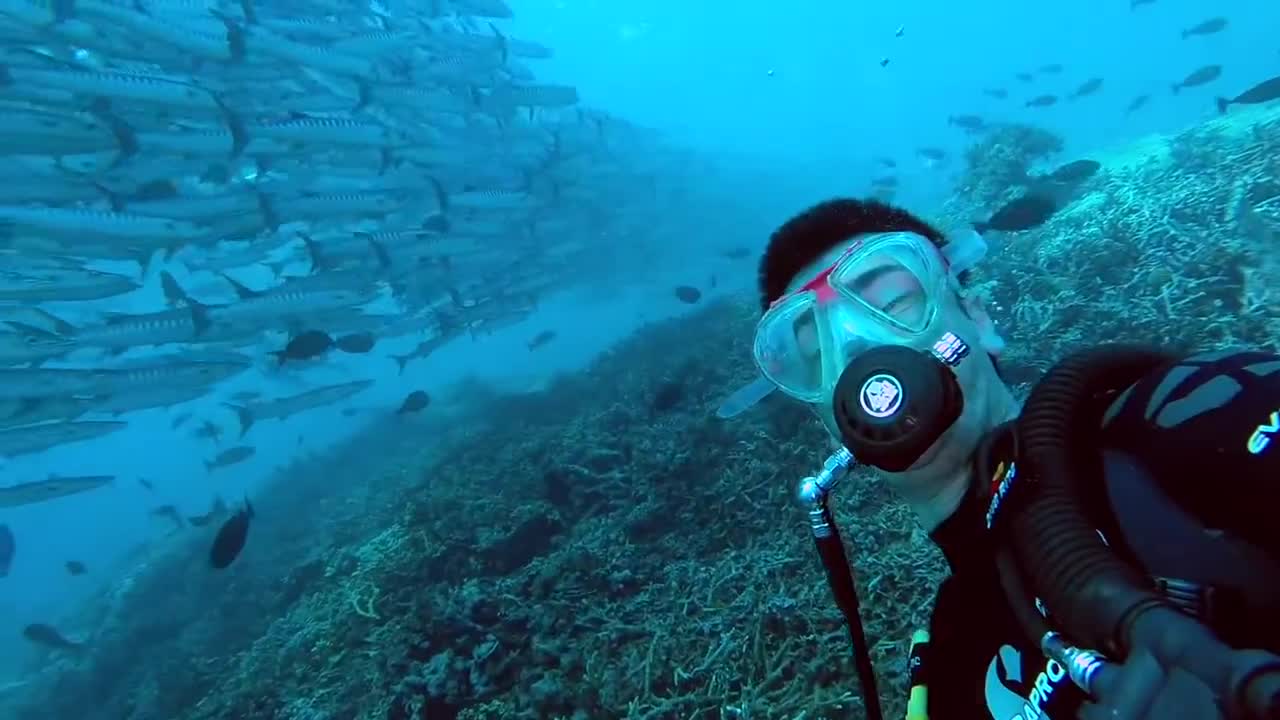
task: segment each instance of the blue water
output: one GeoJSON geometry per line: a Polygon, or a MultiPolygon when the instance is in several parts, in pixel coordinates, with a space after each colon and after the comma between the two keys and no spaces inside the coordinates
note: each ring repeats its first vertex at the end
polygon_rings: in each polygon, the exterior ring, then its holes
{"type": "MultiPolygon", "coordinates": [[[[752,291],[755,261],[725,261],[715,250],[733,245],[761,249],[771,227],[802,206],[829,196],[868,192],[868,179],[885,173],[875,159],[887,155],[898,159],[899,203],[927,216],[948,197],[969,138],[945,121],[950,114],[976,114],[995,121],[1032,123],[1065,137],[1068,157],[1078,157],[1152,133],[1176,130],[1215,114],[1214,95],[1233,95],[1280,71],[1280,5],[1253,1],[1207,3],[1162,1],[1130,11],[1127,0],[1045,4],[995,0],[979,3],[906,2],[696,3],[661,0],[523,0],[514,3],[517,19],[500,24],[513,35],[551,45],[557,57],[535,64],[540,79],[577,85],[585,103],[662,130],[678,141],[723,159],[724,173],[707,181],[718,203],[704,215],[670,219],[669,249],[630,274],[629,283],[557,295],[526,323],[477,341],[463,338],[398,377],[385,353],[409,351],[417,339],[392,340],[369,359],[350,356],[287,380],[254,372],[235,378],[233,388],[267,389],[266,396],[293,393],[318,383],[378,376],[376,389],[359,397],[355,406],[394,407],[409,389],[439,390],[470,374],[509,388],[534,387],[556,372],[572,372],[643,323],[693,311],[669,292],[674,283],[701,284],[709,296],[752,291]],[[1064,95],[1094,75],[1106,79],[1100,94],[1047,109],[1023,108],[1023,100],[1045,92],[1064,95]],[[1171,94],[1168,87],[1196,68],[1211,63],[1224,65],[1223,77],[1208,86],[1171,94]],[[1213,15],[1227,16],[1232,24],[1223,34],[1181,40],[1179,31],[1213,15]],[[1013,75],[1051,62],[1064,65],[1064,73],[1025,85],[1013,75]],[[557,330],[558,340],[536,353],[525,352],[524,342],[543,329],[557,330]],[[915,154],[923,145],[944,148],[952,159],[933,167],[915,154]],[[1127,117],[1123,111],[1136,94],[1152,94],[1150,105],[1127,117]],[[981,91],[991,86],[1009,89],[1008,100],[987,99],[981,91]],[[736,209],[745,214],[734,223],[717,216],[736,209]],[[712,291],[703,282],[712,274],[719,280],[712,291]]],[[[39,480],[50,474],[116,474],[115,488],[4,512],[20,543],[12,574],[0,584],[0,681],[27,651],[18,634],[24,624],[59,617],[96,588],[96,579],[67,577],[62,562],[77,558],[96,571],[113,567],[148,538],[162,543],[161,526],[143,511],[167,501],[192,514],[204,511],[214,490],[230,499],[249,493],[301,449],[318,452],[360,428],[365,420],[322,409],[286,422],[263,422],[249,438],[259,451],[254,459],[206,479],[203,464],[214,453],[207,444],[169,429],[172,412],[150,411],[130,416],[131,428],[105,440],[13,460],[0,467],[3,484],[39,480]],[[154,497],[135,481],[140,476],[157,484],[154,497]]],[[[157,310],[161,303],[158,287],[150,286],[121,302],[131,311],[157,310]]],[[[187,408],[229,424],[232,416],[211,401],[187,408]]]]}

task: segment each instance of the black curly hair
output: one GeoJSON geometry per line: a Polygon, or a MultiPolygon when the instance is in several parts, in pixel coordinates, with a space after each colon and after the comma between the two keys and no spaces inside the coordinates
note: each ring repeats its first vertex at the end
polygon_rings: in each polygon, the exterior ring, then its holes
{"type": "Polygon", "coordinates": [[[947,242],[942,233],[918,217],[903,209],[872,199],[865,200],[838,198],[819,203],[791,218],[773,233],[761,259],[758,273],[762,312],[781,296],[800,271],[833,249],[857,235],[888,232],[911,232],[924,236],[940,248],[947,242]]]}

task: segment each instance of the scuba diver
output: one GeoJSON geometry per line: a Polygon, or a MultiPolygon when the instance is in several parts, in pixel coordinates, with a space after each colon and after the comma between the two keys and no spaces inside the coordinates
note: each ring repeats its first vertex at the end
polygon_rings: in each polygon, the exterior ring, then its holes
{"type": "Polygon", "coordinates": [[[909,212],[877,201],[838,199],[816,205],[787,221],[772,236],[758,269],[762,311],[754,341],[753,356],[768,385],[812,407],[838,447],[816,476],[803,478],[797,491],[838,606],[849,628],[868,718],[882,717],[850,564],[828,503],[833,489],[857,463],[877,468],[939,546],[952,572],[939,587],[929,630],[917,632],[911,649],[909,719],[1280,718],[1280,460],[1280,355],[1242,350],[1185,356],[1135,346],[1104,346],[1072,355],[1047,372],[1022,407],[1002,378],[998,362],[1004,342],[979,298],[965,291],[967,272],[986,254],[986,243],[976,232],[949,238],[909,212]]]}

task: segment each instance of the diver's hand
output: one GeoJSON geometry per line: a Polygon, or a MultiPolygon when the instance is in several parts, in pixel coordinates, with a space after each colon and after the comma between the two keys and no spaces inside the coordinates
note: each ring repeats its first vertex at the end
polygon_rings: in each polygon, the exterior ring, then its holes
{"type": "Polygon", "coordinates": [[[1197,678],[1180,669],[1165,670],[1150,653],[1139,652],[1121,666],[1112,666],[1112,670],[1098,691],[1096,702],[1087,704],[1077,713],[1079,720],[1167,720],[1171,718],[1190,720],[1218,720],[1224,717],[1210,689],[1197,678]]]}

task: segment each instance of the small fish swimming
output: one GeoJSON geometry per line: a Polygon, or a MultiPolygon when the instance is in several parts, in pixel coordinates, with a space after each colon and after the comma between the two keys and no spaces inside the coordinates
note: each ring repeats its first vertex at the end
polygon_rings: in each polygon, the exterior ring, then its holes
{"type": "Polygon", "coordinates": [[[937,163],[947,159],[947,152],[939,148],[931,147],[924,147],[917,150],[918,155],[931,163],[937,163]]]}
{"type": "Polygon", "coordinates": [[[219,530],[210,551],[210,565],[216,569],[224,569],[230,566],[237,558],[245,546],[250,526],[254,513],[252,506],[246,498],[243,508],[230,518],[226,520],[219,530]]]}
{"type": "Polygon", "coordinates": [[[1228,20],[1223,17],[1214,17],[1182,31],[1181,36],[1184,40],[1194,36],[1205,36],[1215,34],[1225,29],[1228,25],[1228,20]]]}
{"type": "Polygon", "coordinates": [[[425,391],[417,390],[408,394],[400,406],[396,411],[396,415],[419,412],[429,406],[430,400],[430,396],[425,391]]]}
{"type": "Polygon", "coordinates": [[[252,446],[236,446],[225,450],[221,452],[211,460],[205,462],[206,469],[210,471],[244,462],[256,454],[256,448],[252,446]]]}
{"type": "Polygon", "coordinates": [[[1057,96],[1048,94],[1037,96],[1025,102],[1025,107],[1049,107],[1055,105],[1058,101],[1057,96]]]}
{"type": "Polygon", "coordinates": [[[1150,101],[1150,95],[1139,95],[1133,99],[1126,109],[1126,114],[1132,113],[1143,107],[1150,101]]]}
{"type": "Polygon", "coordinates": [[[1073,99],[1082,98],[1096,94],[1102,87],[1104,83],[1103,79],[1099,77],[1095,77],[1087,80],[1076,88],[1070,96],[1073,99]]]}
{"type": "Polygon", "coordinates": [[[986,129],[987,125],[984,119],[975,115],[953,115],[948,117],[948,124],[952,126],[960,128],[969,132],[976,132],[986,129]]]}
{"type": "Polygon", "coordinates": [[[1034,228],[1046,222],[1059,208],[1053,199],[1041,194],[1029,194],[1012,201],[1001,207],[986,221],[973,223],[975,230],[981,235],[990,230],[1009,232],[1016,232],[1034,228]]]}
{"type": "Polygon", "coordinates": [[[294,336],[288,343],[284,349],[269,353],[276,356],[281,365],[290,360],[306,360],[315,358],[325,353],[334,346],[334,340],[330,335],[322,331],[310,330],[294,336]]]}
{"type": "Polygon", "coordinates": [[[34,644],[58,650],[78,651],[84,648],[84,643],[69,640],[58,630],[50,625],[42,623],[34,623],[26,626],[23,630],[23,637],[34,644]]]}
{"type": "Polygon", "coordinates": [[[686,304],[695,304],[702,298],[702,292],[695,287],[684,285],[676,287],[674,292],[677,299],[686,304]]]}
{"type": "Polygon", "coordinates": [[[87,566],[82,562],[74,560],[69,560],[64,563],[64,566],[68,573],[73,576],[79,576],[87,573],[87,566]]]}
{"type": "Polygon", "coordinates": [[[557,333],[552,330],[543,330],[525,344],[529,351],[533,351],[546,345],[552,341],[557,337],[557,333]]]}
{"type": "Polygon", "coordinates": [[[1173,94],[1178,94],[1183,88],[1187,88],[1201,86],[1207,84],[1220,77],[1222,73],[1222,66],[1218,65],[1206,65],[1192,72],[1179,82],[1172,85],[1171,88],[1173,94]]]}

